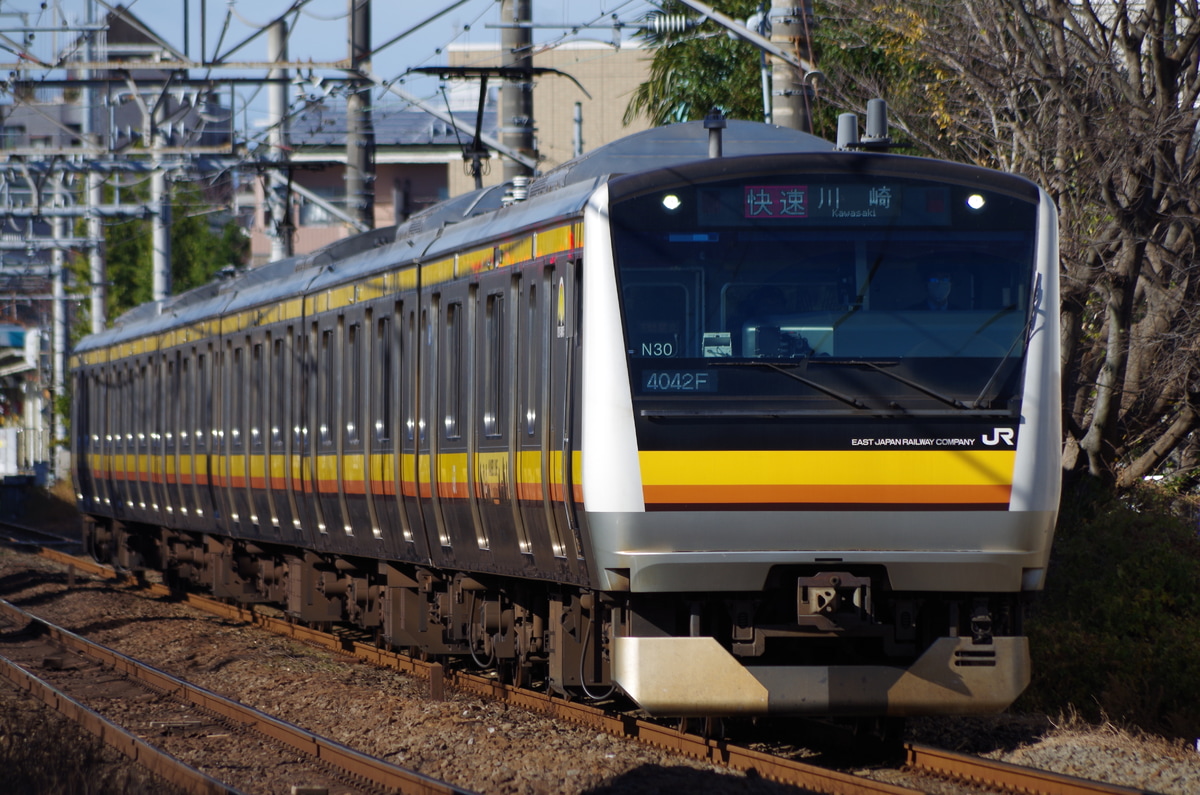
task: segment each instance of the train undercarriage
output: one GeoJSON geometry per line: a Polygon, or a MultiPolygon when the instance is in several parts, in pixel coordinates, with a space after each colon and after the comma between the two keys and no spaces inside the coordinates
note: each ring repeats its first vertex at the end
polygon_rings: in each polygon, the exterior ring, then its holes
{"type": "MultiPolygon", "coordinates": [[[[567,697],[608,698],[627,663],[613,663],[621,646],[645,657],[662,641],[708,640],[720,648],[715,666],[731,664],[768,679],[777,671],[890,671],[903,675],[940,646],[953,649],[954,668],[987,677],[987,669],[1006,665],[1015,641],[1022,643],[1022,601],[1019,594],[895,593],[888,589],[883,567],[821,572],[810,567],[777,567],[760,593],[613,593],[536,580],[433,569],[409,563],[323,554],[308,550],[91,517],[85,521],[85,544],[92,557],[132,572],[160,571],[165,583],[180,591],[196,590],[237,603],[272,603],[296,621],[317,625],[345,622],[373,634],[379,644],[427,659],[457,659],[497,673],[501,680],[523,685],[538,684],[567,697]]],[[[848,700],[847,714],[870,714],[870,701],[848,700]]],[[[892,709],[885,696],[875,710],[880,715],[892,709]]],[[[694,658],[690,663],[698,677],[706,677],[694,658]]],[[[664,714],[690,712],[685,704],[664,714]]],[[[695,648],[696,660],[713,650],[695,648]]],[[[918,714],[923,710],[903,707],[903,714],[918,714]]]]}

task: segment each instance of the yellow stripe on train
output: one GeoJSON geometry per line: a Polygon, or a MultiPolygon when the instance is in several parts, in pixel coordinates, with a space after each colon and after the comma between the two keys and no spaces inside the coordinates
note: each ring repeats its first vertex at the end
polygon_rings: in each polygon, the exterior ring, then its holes
{"type": "Polygon", "coordinates": [[[753,451],[644,451],[639,454],[643,486],[691,485],[702,486],[807,485],[880,486],[1011,486],[1016,452],[1011,450],[899,451],[753,451]]]}

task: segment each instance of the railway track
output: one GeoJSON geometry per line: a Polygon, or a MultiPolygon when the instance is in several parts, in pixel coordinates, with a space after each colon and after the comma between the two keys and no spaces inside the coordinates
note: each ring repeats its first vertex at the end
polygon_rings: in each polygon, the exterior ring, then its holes
{"type": "MultiPolygon", "coordinates": [[[[723,741],[682,732],[675,728],[501,683],[491,677],[468,673],[381,649],[353,634],[336,630],[326,632],[293,623],[250,606],[231,604],[196,595],[187,595],[187,604],[227,619],[253,624],[276,634],[353,657],[367,663],[408,673],[428,680],[431,695],[438,697],[448,687],[614,735],[634,739],[669,751],[811,791],[843,795],[898,794],[922,791],[780,757],[723,741]]],[[[904,746],[906,770],[929,778],[959,782],[968,787],[1033,795],[1153,795],[1145,790],[1092,781],[913,744],[904,746]]],[[[102,577],[122,576],[109,567],[46,548],[41,555],[80,571],[102,577]]],[[[162,585],[148,585],[151,594],[166,596],[171,592],[162,585]]]]}
{"type": "Polygon", "coordinates": [[[280,782],[271,779],[271,768],[284,769],[289,782],[340,794],[409,793],[416,795],[470,795],[467,790],[382,761],[228,699],[100,645],[0,600],[0,619],[9,625],[0,659],[0,675],[91,732],[165,780],[192,794],[256,792],[255,786],[229,784],[224,780],[235,768],[239,779],[251,778],[274,790],[280,782]],[[211,775],[181,761],[183,757],[200,760],[221,760],[218,768],[227,775],[211,775]],[[105,715],[120,715],[120,721],[105,715]],[[158,735],[152,742],[146,735],[158,735]]]}

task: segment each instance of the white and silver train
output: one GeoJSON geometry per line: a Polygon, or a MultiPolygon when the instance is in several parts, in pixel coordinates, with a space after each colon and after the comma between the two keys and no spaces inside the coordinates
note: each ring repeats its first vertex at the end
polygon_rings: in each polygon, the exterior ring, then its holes
{"type": "Polygon", "coordinates": [[[450,200],[390,230],[373,232],[134,310],[77,346],[72,359],[74,480],[92,554],[130,569],[155,568],[180,587],[205,587],[221,598],[278,603],[299,621],[353,621],[392,646],[494,667],[513,681],[542,681],[557,692],[598,698],[618,689],[652,714],[694,716],[789,714],[879,716],[1003,710],[1029,682],[1030,657],[1021,622],[1027,597],[1042,588],[1058,506],[1060,423],[1056,212],[1047,194],[1021,177],[935,160],[836,149],[822,139],[762,124],[729,122],[721,157],[707,158],[710,132],[697,122],[650,130],[608,145],[535,179],[521,202],[495,187],[450,200]]]}

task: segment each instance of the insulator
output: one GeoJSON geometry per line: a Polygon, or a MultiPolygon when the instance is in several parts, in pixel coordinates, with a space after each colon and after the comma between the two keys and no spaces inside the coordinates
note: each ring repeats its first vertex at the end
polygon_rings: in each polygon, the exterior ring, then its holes
{"type": "Polygon", "coordinates": [[[697,26],[700,20],[680,14],[653,14],[646,19],[643,28],[647,31],[657,34],[682,33],[697,26]]]}

